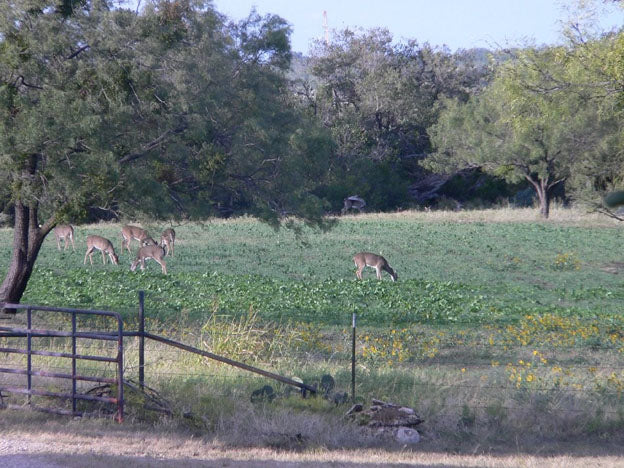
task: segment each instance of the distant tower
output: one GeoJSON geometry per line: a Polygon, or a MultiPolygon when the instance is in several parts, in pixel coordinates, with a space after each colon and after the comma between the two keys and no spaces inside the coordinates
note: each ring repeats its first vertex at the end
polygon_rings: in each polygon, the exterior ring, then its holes
{"type": "Polygon", "coordinates": [[[324,36],[325,44],[328,45],[329,43],[328,25],[327,16],[327,11],[324,10],[323,13],[323,20],[324,36]]]}

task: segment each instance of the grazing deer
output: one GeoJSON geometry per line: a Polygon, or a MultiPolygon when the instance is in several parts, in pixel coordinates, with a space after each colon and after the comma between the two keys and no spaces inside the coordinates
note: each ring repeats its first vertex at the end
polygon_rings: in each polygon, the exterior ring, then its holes
{"type": "Polygon", "coordinates": [[[135,271],[136,267],[140,261],[141,265],[141,270],[144,270],[145,266],[145,260],[151,258],[161,265],[162,273],[166,275],[167,273],[166,266],[166,262],[164,261],[165,251],[161,246],[157,245],[148,245],[139,248],[136,258],[131,265],[131,271],[135,271]]]}
{"type": "Polygon", "coordinates": [[[161,245],[165,250],[166,255],[174,256],[174,250],[175,238],[176,234],[173,228],[169,228],[164,230],[161,236],[161,245]]]}
{"type": "Polygon", "coordinates": [[[123,252],[125,247],[131,254],[130,244],[134,238],[139,242],[139,247],[146,245],[157,245],[157,243],[154,239],[150,237],[146,230],[136,226],[127,225],[122,227],[121,233],[122,237],[121,251],[123,252]]]}
{"type": "Polygon", "coordinates": [[[101,251],[102,255],[103,263],[106,264],[106,260],[105,253],[109,256],[113,264],[118,265],[118,257],[115,252],[112,243],[107,239],[103,237],[95,235],[87,236],[87,249],[83,263],[86,264],[87,255],[89,257],[91,265],[93,264],[92,258],[92,254],[96,249],[101,251]]]}
{"type": "Polygon", "coordinates": [[[74,238],[74,228],[70,225],[61,224],[56,226],[53,231],[57,242],[57,246],[59,251],[61,250],[60,244],[60,240],[63,239],[64,243],[64,251],[67,247],[68,243],[68,238],[71,243],[73,251],[75,251],[74,238]]]}
{"type": "Polygon", "coordinates": [[[341,211],[342,215],[346,214],[349,209],[357,209],[360,213],[365,205],[366,207],[366,202],[360,197],[356,195],[347,197],[343,201],[344,205],[341,211]]]}
{"type": "Polygon", "coordinates": [[[367,266],[375,268],[378,280],[382,280],[382,270],[383,270],[389,273],[393,281],[396,281],[398,277],[397,273],[392,269],[384,257],[368,252],[360,252],[353,257],[356,267],[357,265],[356,277],[361,280],[362,278],[362,271],[367,266]]]}

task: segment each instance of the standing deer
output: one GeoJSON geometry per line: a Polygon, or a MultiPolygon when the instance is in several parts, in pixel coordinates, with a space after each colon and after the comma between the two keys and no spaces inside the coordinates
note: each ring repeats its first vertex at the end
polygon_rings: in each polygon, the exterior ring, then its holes
{"type": "Polygon", "coordinates": [[[147,231],[137,226],[126,225],[122,227],[121,233],[122,237],[121,251],[123,252],[125,247],[131,254],[130,244],[134,238],[139,242],[139,247],[146,245],[157,245],[157,243],[154,239],[150,237],[147,231]]]}
{"type": "Polygon", "coordinates": [[[164,261],[165,251],[161,246],[157,245],[148,245],[139,248],[136,258],[131,265],[131,271],[135,271],[136,267],[140,261],[141,265],[141,270],[145,270],[145,260],[151,258],[161,265],[162,273],[166,275],[167,273],[166,266],[166,262],[164,261]]]}
{"type": "Polygon", "coordinates": [[[118,257],[115,252],[112,243],[107,239],[103,237],[95,235],[87,236],[87,249],[83,263],[86,264],[87,255],[89,257],[91,265],[93,264],[92,255],[96,249],[101,251],[102,255],[103,263],[106,264],[106,260],[105,253],[109,256],[113,264],[118,265],[118,257]]]}
{"type": "Polygon", "coordinates": [[[60,240],[63,239],[64,243],[64,251],[67,247],[68,243],[68,238],[71,243],[73,251],[75,251],[74,238],[74,228],[70,225],[60,224],[55,227],[53,231],[57,242],[57,246],[59,251],[61,250],[60,244],[60,240]]]}
{"type": "Polygon", "coordinates": [[[360,213],[365,205],[366,207],[366,202],[360,197],[356,195],[347,197],[343,201],[344,205],[341,211],[342,215],[346,214],[349,209],[357,209],[360,213]]]}
{"type": "Polygon", "coordinates": [[[382,270],[383,270],[389,273],[393,281],[396,281],[398,277],[397,273],[392,269],[384,257],[368,252],[360,252],[353,257],[356,267],[357,265],[356,277],[361,280],[362,278],[362,272],[365,267],[368,266],[376,269],[377,280],[382,280],[382,270]]]}
{"type": "Polygon", "coordinates": [[[173,228],[168,228],[163,231],[161,238],[161,245],[165,250],[166,255],[174,256],[174,247],[176,234],[173,228]]]}

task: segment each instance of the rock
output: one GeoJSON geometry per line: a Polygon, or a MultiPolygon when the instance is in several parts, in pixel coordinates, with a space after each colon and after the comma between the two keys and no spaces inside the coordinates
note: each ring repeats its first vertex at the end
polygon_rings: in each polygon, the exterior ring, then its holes
{"type": "Polygon", "coordinates": [[[373,399],[370,408],[365,411],[361,405],[355,405],[345,414],[356,420],[360,425],[372,428],[378,428],[382,429],[389,428],[411,427],[422,423],[423,421],[416,413],[414,409],[379,400],[373,399]]]}
{"type": "Polygon", "coordinates": [[[347,403],[349,399],[348,394],[345,392],[339,393],[341,392],[338,392],[333,395],[332,400],[336,405],[347,403]]]}
{"type": "Polygon", "coordinates": [[[372,404],[368,412],[369,419],[367,425],[371,427],[387,427],[414,426],[424,422],[415,412],[412,408],[400,406],[396,404],[373,399],[372,404]]]}
{"type": "Polygon", "coordinates": [[[357,412],[361,412],[363,409],[363,405],[358,403],[359,404],[354,404],[346,413],[345,415],[348,416],[352,414],[357,412]]]}
{"type": "Polygon", "coordinates": [[[251,401],[253,402],[268,401],[272,401],[276,396],[272,387],[268,385],[266,385],[261,388],[253,391],[251,395],[251,401]]]}
{"type": "Polygon", "coordinates": [[[320,385],[326,398],[327,397],[333,389],[335,385],[335,381],[331,375],[327,374],[322,376],[320,385]]]}
{"type": "Polygon", "coordinates": [[[415,414],[413,410],[409,413],[405,411],[402,411],[402,408],[392,407],[377,407],[372,413],[368,425],[372,427],[382,426],[389,427],[414,426],[424,422],[421,418],[415,414]]]}
{"type": "Polygon", "coordinates": [[[417,444],[420,440],[420,435],[417,430],[407,427],[400,427],[396,430],[395,437],[397,441],[403,444],[417,444]]]}

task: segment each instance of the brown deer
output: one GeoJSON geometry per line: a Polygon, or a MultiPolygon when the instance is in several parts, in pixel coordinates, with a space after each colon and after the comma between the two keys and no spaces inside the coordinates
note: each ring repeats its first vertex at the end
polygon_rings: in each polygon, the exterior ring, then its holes
{"type": "Polygon", "coordinates": [[[96,249],[101,251],[102,255],[103,263],[106,264],[106,260],[105,253],[109,256],[113,264],[118,265],[118,257],[115,252],[112,243],[107,239],[103,237],[95,235],[87,236],[87,249],[83,263],[86,264],[87,255],[89,257],[91,265],[93,264],[92,255],[96,249]]]}
{"type": "Polygon", "coordinates": [[[63,239],[64,243],[64,250],[68,247],[68,238],[71,243],[73,251],[75,251],[74,238],[74,230],[72,226],[64,224],[60,224],[55,227],[53,231],[57,242],[57,246],[59,251],[61,250],[60,244],[60,240],[63,239]]]}
{"type": "Polygon", "coordinates": [[[174,247],[176,234],[173,228],[168,228],[163,231],[161,238],[161,245],[165,250],[166,255],[174,256],[174,247]]]}
{"type": "Polygon", "coordinates": [[[146,245],[157,245],[157,243],[154,239],[150,237],[147,231],[137,226],[126,225],[122,227],[121,233],[122,237],[121,251],[123,252],[125,247],[131,254],[130,244],[134,238],[139,242],[139,247],[146,245]]]}
{"type": "Polygon", "coordinates": [[[361,280],[362,278],[362,271],[367,266],[375,268],[378,281],[382,279],[382,270],[383,270],[389,273],[393,281],[396,281],[398,277],[397,273],[392,269],[384,257],[368,252],[360,252],[353,257],[356,267],[357,265],[356,277],[361,280]]]}
{"type": "Polygon", "coordinates": [[[145,260],[151,258],[161,265],[162,273],[166,275],[167,273],[166,266],[166,262],[164,261],[165,251],[161,246],[157,245],[148,245],[139,248],[136,258],[131,265],[131,271],[135,271],[138,264],[141,263],[141,270],[145,270],[145,260]]]}

